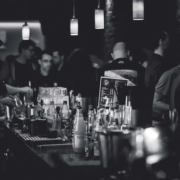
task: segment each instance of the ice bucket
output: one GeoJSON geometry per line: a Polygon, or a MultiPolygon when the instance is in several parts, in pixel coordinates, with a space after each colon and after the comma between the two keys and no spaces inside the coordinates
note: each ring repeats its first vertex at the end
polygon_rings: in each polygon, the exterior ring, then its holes
{"type": "Polygon", "coordinates": [[[112,171],[116,172],[119,170],[125,170],[127,167],[127,157],[131,150],[130,142],[131,138],[131,131],[125,130],[126,131],[116,130],[103,130],[105,131],[98,132],[99,144],[100,151],[100,155],[101,165],[103,169],[107,169],[107,172],[111,173],[112,171]]]}

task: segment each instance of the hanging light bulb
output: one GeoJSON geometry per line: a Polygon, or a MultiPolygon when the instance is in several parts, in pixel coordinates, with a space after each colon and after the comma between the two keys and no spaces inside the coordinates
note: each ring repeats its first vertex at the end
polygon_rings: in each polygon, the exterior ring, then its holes
{"type": "Polygon", "coordinates": [[[100,0],[98,0],[98,7],[99,8],[95,9],[95,29],[104,29],[104,10],[100,9],[100,0]]]}
{"type": "Polygon", "coordinates": [[[144,20],[144,0],[133,0],[133,20],[144,20]]]}
{"type": "Polygon", "coordinates": [[[29,40],[30,38],[30,29],[28,25],[26,20],[27,18],[26,16],[27,10],[26,11],[27,6],[27,1],[25,0],[25,23],[22,28],[22,39],[25,40],[29,40]]]}
{"type": "Polygon", "coordinates": [[[22,28],[22,39],[25,40],[29,40],[30,36],[30,29],[27,23],[25,23],[22,28]]]}
{"type": "Polygon", "coordinates": [[[70,21],[70,32],[71,36],[77,36],[78,35],[79,27],[78,28],[79,24],[78,26],[78,20],[79,19],[75,18],[75,0],[73,0],[73,17],[70,21]]]}

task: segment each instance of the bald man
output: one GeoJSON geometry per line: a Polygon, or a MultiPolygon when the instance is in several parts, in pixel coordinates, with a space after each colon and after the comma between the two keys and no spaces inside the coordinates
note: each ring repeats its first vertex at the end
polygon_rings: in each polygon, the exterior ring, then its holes
{"type": "Polygon", "coordinates": [[[113,77],[114,76],[119,77],[123,79],[128,79],[128,86],[144,86],[144,76],[145,68],[140,65],[137,63],[130,61],[128,57],[129,57],[129,53],[130,51],[128,48],[126,43],[124,42],[118,42],[114,45],[113,50],[113,51],[111,54],[113,60],[111,63],[107,64],[98,70],[99,80],[101,76],[109,76],[113,77]]]}

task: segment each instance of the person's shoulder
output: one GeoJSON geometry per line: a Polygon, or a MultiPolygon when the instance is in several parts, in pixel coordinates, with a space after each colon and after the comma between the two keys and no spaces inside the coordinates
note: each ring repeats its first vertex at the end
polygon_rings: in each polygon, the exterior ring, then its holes
{"type": "Polygon", "coordinates": [[[10,62],[15,61],[16,57],[15,55],[8,55],[6,58],[6,62],[10,62]]]}

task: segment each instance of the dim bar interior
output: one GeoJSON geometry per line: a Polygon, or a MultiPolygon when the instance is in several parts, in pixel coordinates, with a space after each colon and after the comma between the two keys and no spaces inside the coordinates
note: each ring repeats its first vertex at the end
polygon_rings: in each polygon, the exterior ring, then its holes
{"type": "Polygon", "coordinates": [[[179,0],[88,0],[38,0],[34,1],[28,0],[1,0],[3,5],[0,12],[0,180],[7,180],[41,180],[77,179],[96,180],[171,180],[180,179],[180,150],[179,124],[180,104],[179,98],[180,90],[180,71],[179,67],[180,57],[179,49],[180,45],[179,16],[180,9],[179,0]]]}

